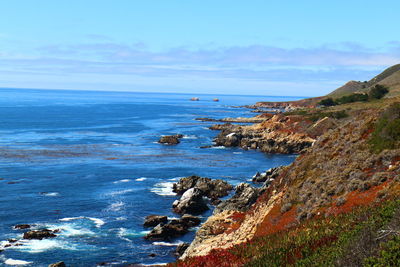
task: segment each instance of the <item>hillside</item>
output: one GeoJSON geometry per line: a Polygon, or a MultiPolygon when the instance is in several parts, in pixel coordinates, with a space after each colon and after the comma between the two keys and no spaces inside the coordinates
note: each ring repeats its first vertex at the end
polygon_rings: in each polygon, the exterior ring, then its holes
{"type": "Polygon", "coordinates": [[[233,127],[225,127],[223,136],[240,136],[237,146],[262,149],[257,144],[263,144],[269,146],[263,150],[268,151],[279,141],[280,148],[301,139],[291,137],[301,134],[313,139],[312,144],[301,148],[300,155],[275,178],[268,179],[263,186],[263,192],[247,211],[233,209],[216,211],[199,229],[195,239],[178,262],[170,265],[175,266],[355,266],[399,266],[400,262],[400,164],[400,97],[396,95],[400,72],[395,67],[373,78],[381,84],[391,85],[390,97],[367,102],[360,102],[323,108],[310,106],[271,117],[268,121],[247,126],[233,127]]]}

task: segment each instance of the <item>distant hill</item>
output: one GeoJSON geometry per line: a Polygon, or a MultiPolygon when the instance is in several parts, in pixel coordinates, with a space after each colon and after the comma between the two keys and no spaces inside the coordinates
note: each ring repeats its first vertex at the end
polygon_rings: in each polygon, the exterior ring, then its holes
{"type": "Polygon", "coordinates": [[[385,70],[381,73],[374,77],[370,80],[365,82],[355,81],[351,81],[340,87],[335,90],[326,96],[333,97],[338,97],[356,92],[366,92],[370,90],[373,86],[377,84],[381,84],[390,87],[390,92],[387,96],[400,95],[400,63],[390,67],[385,70]]]}

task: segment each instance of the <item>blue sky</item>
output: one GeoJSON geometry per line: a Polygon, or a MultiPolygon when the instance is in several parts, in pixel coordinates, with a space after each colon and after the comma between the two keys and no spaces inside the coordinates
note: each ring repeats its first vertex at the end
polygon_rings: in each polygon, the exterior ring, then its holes
{"type": "Polygon", "coordinates": [[[367,80],[389,66],[400,62],[399,15],[400,1],[341,1],[270,1],[180,0],[139,1],[131,0],[89,0],[81,1],[10,0],[0,2],[0,87],[134,91],[274,95],[314,96],[324,94],[350,80],[367,80]]]}

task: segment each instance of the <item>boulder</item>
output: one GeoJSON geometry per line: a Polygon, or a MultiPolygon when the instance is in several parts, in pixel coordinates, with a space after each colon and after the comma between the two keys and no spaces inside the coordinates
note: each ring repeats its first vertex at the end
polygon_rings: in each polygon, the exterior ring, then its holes
{"type": "Polygon", "coordinates": [[[29,229],[31,226],[28,224],[17,224],[19,225],[15,225],[14,228],[15,229],[23,230],[24,229],[29,229]]]}
{"type": "Polygon", "coordinates": [[[179,179],[181,180],[177,183],[174,183],[173,188],[173,192],[178,194],[182,194],[186,191],[191,188],[197,188],[201,190],[205,196],[213,200],[217,199],[221,197],[227,196],[229,192],[233,189],[233,186],[226,182],[220,179],[215,179],[205,178],[197,176],[190,176],[179,179]]]}
{"type": "Polygon", "coordinates": [[[65,263],[62,261],[52,264],[51,264],[47,267],[66,267],[65,263]]]}
{"type": "Polygon", "coordinates": [[[154,228],[151,232],[147,234],[144,238],[148,240],[155,241],[163,240],[166,241],[176,237],[182,236],[188,232],[188,228],[183,225],[184,224],[174,223],[167,223],[169,224],[162,225],[160,224],[155,227],[154,228]]]}
{"type": "Polygon", "coordinates": [[[56,230],[43,229],[41,230],[34,230],[24,233],[23,238],[24,239],[36,239],[41,240],[43,239],[56,237],[55,232],[59,232],[56,230]]]}
{"type": "Polygon", "coordinates": [[[198,214],[203,212],[209,209],[203,198],[204,193],[199,189],[197,188],[191,188],[184,193],[180,199],[181,200],[176,200],[173,204],[173,208],[176,213],[181,214],[189,213],[190,214],[198,214]]]}
{"type": "Polygon", "coordinates": [[[180,134],[176,134],[178,135],[171,135],[163,136],[160,138],[158,142],[162,144],[173,145],[179,144],[180,142],[180,140],[178,140],[184,136],[180,134]]]}
{"type": "Polygon", "coordinates": [[[186,177],[180,179],[178,183],[174,183],[173,186],[173,192],[178,194],[181,195],[186,191],[191,188],[195,187],[195,186],[197,182],[201,177],[194,175],[186,177]]]}
{"type": "Polygon", "coordinates": [[[146,227],[153,227],[158,225],[159,224],[164,224],[168,222],[168,220],[167,216],[151,215],[146,217],[143,226],[146,227]]]}
{"type": "Polygon", "coordinates": [[[198,226],[201,222],[200,218],[197,217],[189,214],[184,214],[179,220],[180,222],[188,227],[191,227],[198,226]]]}
{"type": "Polygon", "coordinates": [[[218,213],[224,210],[232,210],[239,211],[243,212],[249,209],[251,205],[255,202],[261,193],[263,189],[253,187],[246,183],[241,183],[236,187],[235,191],[235,195],[231,198],[227,200],[221,202],[214,210],[214,214],[218,213]]]}

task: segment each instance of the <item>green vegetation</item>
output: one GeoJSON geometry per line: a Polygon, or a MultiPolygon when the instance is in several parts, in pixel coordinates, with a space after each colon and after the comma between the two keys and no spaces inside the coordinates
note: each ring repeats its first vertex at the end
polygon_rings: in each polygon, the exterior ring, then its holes
{"type": "Polygon", "coordinates": [[[327,98],[320,101],[318,104],[324,106],[332,106],[350,103],[359,102],[365,102],[383,98],[389,91],[389,89],[385,86],[377,84],[373,88],[372,87],[368,93],[354,93],[347,95],[341,97],[336,99],[331,98],[327,98]]]}
{"type": "Polygon", "coordinates": [[[371,257],[366,259],[364,266],[369,267],[379,267],[396,266],[400,266],[400,238],[399,236],[395,236],[394,238],[383,245],[383,249],[380,252],[379,256],[375,257],[371,257]]]}
{"type": "Polygon", "coordinates": [[[370,90],[369,94],[369,98],[372,99],[380,99],[389,92],[388,88],[382,85],[377,84],[370,90]]]}
{"type": "Polygon", "coordinates": [[[393,149],[399,146],[400,139],[400,103],[394,103],[387,108],[380,117],[376,123],[369,142],[373,151],[378,153],[385,149],[393,149]]]}
{"type": "Polygon", "coordinates": [[[286,114],[284,115],[299,115],[307,117],[305,118],[314,122],[315,122],[323,118],[327,117],[336,119],[340,119],[345,118],[349,116],[346,112],[345,110],[336,111],[332,112],[310,112],[306,110],[302,109],[304,110],[298,110],[284,113],[286,114]]]}
{"type": "MultiPolygon", "coordinates": [[[[363,261],[367,255],[371,255],[372,251],[365,251],[365,255],[360,255],[361,258],[345,257],[348,252],[360,249],[364,249],[362,241],[365,235],[370,235],[375,236],[377,231],[389,223],[399,209],[400,201],[389,201],[382,206],[357,209],[350,213],[324,219],[311,220],[298,229],[260,238],[237,250],[238,255],[251,259],[247,262],[247,266],[332,266],[339,261],[344,266],[354,266],[358,265],[356,261],[363,261]]],[[[390,243],[388,248],[383,252],[384,258],[369,259],[367,262],[373,263],[398,259],[399,251],[394,251],[399,244],[397,239],[396,244],[390,243]]],[[[379,266],[400,266],[398,265],[376,265],[379,266]]]]}

